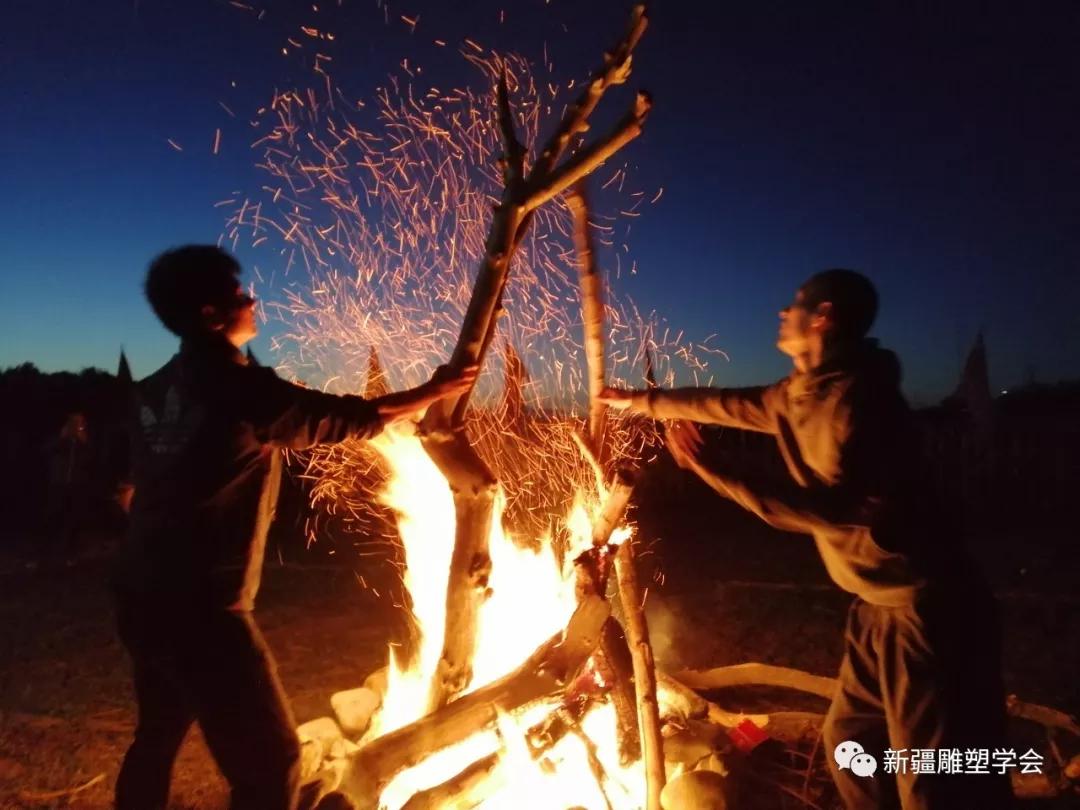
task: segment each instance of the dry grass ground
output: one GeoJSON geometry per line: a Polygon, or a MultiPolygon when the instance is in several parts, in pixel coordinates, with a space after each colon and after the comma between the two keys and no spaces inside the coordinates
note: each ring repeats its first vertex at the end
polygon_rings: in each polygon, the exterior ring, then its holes
{"type": "MultiPolygon", "coordinates": [[[[99,810],[110,806],[111,785],[133,728],[134,715],[127,660],[113,632],[104,561],[98,559],[43,574],[9,562],[0,573],[0,808],[63,806],[99,810]],[[103,773],[103,779],[69,800],[32,799],[26,796],[81,785],[103,773]]],[[[839,661],[847,597],[828,585],[809,542],[761,531],[711,503],[673,527],[670,511],[642,513],[642,535],[663,564],[664,580],[652,582],[653,627],[660,656],[677,665],[705,667],[754,660],[802,668],[819,674],[834,675],[839,661]]],[[[387,643],[400,619],[397,609],[360,586],[350,568],[268,567],[257,616],[278,659],[281,676],[300,721],[327,713],[330,693],[359,685],[367,674],[384,663],[387,643]]],[[[995,553],[995,581],[1002,595],[1007,686],[1022,697],[1074,712],[1080,707],[1076,681],[1080,651],[1080,605],[1053,553],[1016,551],[1022,544],[998,537],[994,541],[1011,552],[995,553]],[[1010,566],[1029,565],[1020,582],[1010,566]]],[[[185,744],[175,772],[172,808],[224,808],[225,788],[197,732],[185,744]]]]}

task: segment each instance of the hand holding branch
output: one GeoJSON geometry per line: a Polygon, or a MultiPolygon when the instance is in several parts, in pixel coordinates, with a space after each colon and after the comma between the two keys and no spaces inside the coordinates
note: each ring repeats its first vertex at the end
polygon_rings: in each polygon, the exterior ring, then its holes
{"type": "Polygon", "coordinates": [[[479,365],[469,365],[459,371],[447,366],[442,366],[434,373],[429,381],[415,388],[400,392],[392,393],[374,400],[381,418],[387,423],[392,423],[407,420],[418,416],[431,405],[440,400],[460,396],[469,390],[475,384],[479,371],[479,365]]]}
{"type": "MultiPolygon", "coordinates": [[[[664,426],[665,443],[679,467],[690,469],[699,462],[699,457],[704,441],[699,429],[695,423],[685,420],[680,420],[664,426]]],[[[606,386],[598,395],[598,401],[611,408],[639,413],[643,413],[647,410],[643,403],[644,396],[648,392],[619,389],[606,386]]]]}
{"type": "Polygon", "coordinates": [[[627,410],[638,411],[633,406],[633,397],[636,392],[630,390],[618,389],[610,387],[605,387],[601,391],[598,397],[598,401],[611,408],[617,410],[627,410]]]}

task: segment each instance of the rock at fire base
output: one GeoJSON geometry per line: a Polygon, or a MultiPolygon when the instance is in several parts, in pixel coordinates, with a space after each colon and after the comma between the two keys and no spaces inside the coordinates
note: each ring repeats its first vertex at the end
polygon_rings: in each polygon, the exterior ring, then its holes
{"type": "Polygon", "coordinates": [[[303,739],[300,745],[300,778],[302,782],[306,782],[317,773],[322,763],[324,755],[322,745],[318,740],[312,739],[303,739]]]}
{"type": "Polygon", "coordinates": [[[330,702],[339,724],[344,733],[350,737],[357,738],[365,732],[370,724],[372,717],[381,705],[381,696],[370,688],[362,687],[336,693],[331,696],[330,702]]]}
{"type": "Polygon", "coordinates": [[[304,723],[297,727],[296,732],[301,744],[309,740],[318,742],[320,746],[323,756],[331,756],[330,752],[339,742],[345,740],[342,731],[332,717],[322,717],[304,723]]]}
{"type": "Polygon", "coordinates": [[[669,782],[662,791],[660,799],[663,810],[724,810],[728,807],[724,777],[714,771],[700,770],[686,773],[669,782]]]}
{"type": "Polygon", "coordinates": [[[329,794],[322,798],[316,806],[314,810],[356,810],[356,805],[344,794],[335,792],[329,794]]]}
{"type": "Polygon", "coordinates": [[[1070,759],[1064,768],[1063,771],[1066,777],[1073,782],[1080,782],[1080,755],[1076,755],[1070,759]]]}
{"type": "Polygon", "coordinates": [[[362,686],[373,691],[379,696],[380,700],[385,696],[388,686],[388,668],[384,666],[370,674],[365,680],[362,686]]]}
{"type": "Polygon", "coordinates": [[[711,754],[724,748],[729,741],[722,726],[701,721],[689,720],[684,722],[684,727],[665,737],[663,745],[666,761],[692,766],[711,754]]]}

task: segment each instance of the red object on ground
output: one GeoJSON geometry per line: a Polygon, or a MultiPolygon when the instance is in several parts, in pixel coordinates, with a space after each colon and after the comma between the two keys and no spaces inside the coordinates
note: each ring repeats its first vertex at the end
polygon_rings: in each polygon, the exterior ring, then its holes
{"type": "Polygon", "coordinates": [[[728,731],[728,735],[735,747],[743,753],[748,754],[761,744],[769,739],[767,734],[749,719],[745,719],[736,726],[728,731]]]}

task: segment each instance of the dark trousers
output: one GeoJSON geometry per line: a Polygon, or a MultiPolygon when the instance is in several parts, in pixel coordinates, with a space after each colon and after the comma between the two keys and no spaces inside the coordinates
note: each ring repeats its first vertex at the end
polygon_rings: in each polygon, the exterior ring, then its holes
{"type": "Polygon", "coordinates": [[[974,773],[944,774],[912,771],[937,770],[911,765],[911,749],[987,749],[990,753],[1008,746],[1000,656],[1000,634],[994,597],[980,585],[923,594],[912,607],[884,608],[856,599],[849,612],[839,689],[826,718],[824,737],[827,758],[840,794],[848,810],[899,808],[906,810],[995,810],[1011,806],[1012,796],[1009,779],[991,766],[989,774],[974,773]],[[837,744],[853,740],[878,761],[877,774],[867,777],[837,767],[833,754],[837,744]],[[901,752],[905,765],[894,774],[885,773],[886,747],[901,752]]]}
{"type": "Polygon", "coordinates": [[[86,486],[79,484],[58,484],[50,486],[47,498],[45,522],[45,542],[41,550],[41,560],[43,564],[51,564],[61,562],[79,551],[79,536],[85,525],[90,504],[90,496],[86,486]]]}
{"type": "Polygon", "coordinates": [[[180,611],[122,597],[118,601],[119,633],[132,658],[139,717],[134,740],[126,755],[116,785],[117,810],[156,810],[167,805],[171,770],[180,745],[191,725],[197,720],[218,765],[230,785],[232,810],[292,810],[296,807],[299,769],[299,749],[293,718],[276,673],[274,660],[251,614],[224,610],[180,611]]]}

